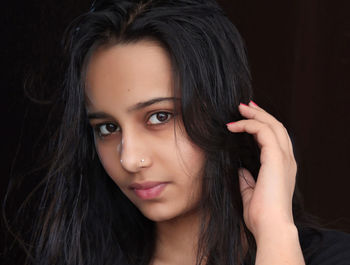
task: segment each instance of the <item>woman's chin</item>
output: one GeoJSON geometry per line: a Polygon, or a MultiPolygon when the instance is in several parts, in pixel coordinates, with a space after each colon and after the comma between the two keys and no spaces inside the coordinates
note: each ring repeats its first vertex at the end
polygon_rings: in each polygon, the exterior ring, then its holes
{"type": "Polygon", "coordinates": [[[177,216],[177,214],[169,212],[168,210],[158,211],[160,210],[153,210],[147,209],[149,210],[141,210],[142,214],[148,219],[154,222],[165,222],[176,218],[177,216]]]}
{"type": "Polygon", "coordinates": [[[181,211],[180,209],[176,210],[175,209],[168,206],[167,207],[163,206],[165,207],[151,207],[147,209],[144,208],[140,210],[144,216],[150,220],[158,223],[165,222],[170,222],[184,218],[186,219],[189,217],[194,216],[198,214],[198,209],[184,209],[181,211]]]}

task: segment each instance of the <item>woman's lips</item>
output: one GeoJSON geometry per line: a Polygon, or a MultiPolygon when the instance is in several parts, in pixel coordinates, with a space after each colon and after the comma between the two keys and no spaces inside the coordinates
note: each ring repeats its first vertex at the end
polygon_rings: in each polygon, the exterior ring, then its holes
{"type": "Polygon", "coordinates": [[[131,185],[130,184],[130,189],[133,190],[136,195],[140,198],[145,200],[150,199],[156,198],[163,190],[168,183],[164,182],[147,182],[143,183],[135,183],[131,185]]]}

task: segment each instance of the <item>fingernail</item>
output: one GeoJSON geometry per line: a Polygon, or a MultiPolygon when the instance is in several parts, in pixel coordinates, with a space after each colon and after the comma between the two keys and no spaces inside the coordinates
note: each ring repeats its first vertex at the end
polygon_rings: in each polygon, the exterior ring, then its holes
{"type": "Polygon", "coordinates": [[[247,107],[249,106],[243,103],[240,103],[240,105],[242,105],[247,107]]]}
{"type": "Polygon", "coordinates": [[[258,107],[258,106],[255,102],[251,100],[250,103],[254,104],[253,105],[258,107]]]}
{"type": "Polygon", "coordinates": [[[231,123],[227,123],[226,126],[228,126],[237,122],[229,122],[231,123]]]}

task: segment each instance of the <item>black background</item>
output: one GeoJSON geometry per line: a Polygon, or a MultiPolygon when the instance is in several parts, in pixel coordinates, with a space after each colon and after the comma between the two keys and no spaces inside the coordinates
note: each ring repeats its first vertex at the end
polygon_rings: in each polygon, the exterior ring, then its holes
{"type": "MultiPolygon", "coordinates": [[[[280,1],[276,0],[263,1],[259,0],[219,0],[221,4],[246,41],[255,87],[255,101],[272,113],[285,124],[293,140],[298,164],[298,184],[304,195],[306,208],[312,213],[320,216],[328,227],[341,229],[350,232],[350,155],[350,110],[350,1],[344,0],[333,1],[301,0],[280,1]]],[[[75,16],[89,9],[91,1],[74,1],[32,0],[6,2],[1,5],[0,41],[1,93],[3,100],[1,107],[1,128],[2,150],[0,198],[4,196],[10,175],[15,175],[26,170],[36,161],[36,150],[41,148],[40,143],[35,145],[46,122],[48,107],[44,104],[34,105],[25,94],[32,94],[32,87],[45,87],[33,95],[40,99],[51,93],[49,88],[57,79],[55,70],[60,62],[60,43],[64,29],[75,16]],[[25,84],[32,84],[27,86],[29,91],[25,93],[25,84]]]]}

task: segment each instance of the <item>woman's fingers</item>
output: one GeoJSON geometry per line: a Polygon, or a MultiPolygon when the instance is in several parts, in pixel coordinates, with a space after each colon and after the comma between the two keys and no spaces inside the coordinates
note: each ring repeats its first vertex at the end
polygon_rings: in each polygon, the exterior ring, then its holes
{"type": "Polygon", "coordinates": [[[259,121],[257,120],[249,119],[247,120],[241,120],[237,122],[228,124],[227,126],[230,131],[235,132],[246,132],[253,135],[260,146],[262,148],[269,146],[279,149],[279,143],[274,133],[269,125],[265,123],[259,121]]]}
{"type": "Polygon", "coordinates": [[[249,106],[241,104],[239,107],[241,114],[248,119],[241,120],[236,122],[227,124],[228,129],[233,132],[246,132],[253,135],[261,149],[261,163],[268,161],[276,163],[284,161],[288,161],[289,164],[294,167],[295,161],[291,142],[288,133],[282,124],[271,115],[259,107],[257,106],[249,106]]]}
{"type": "Polygon", "coordinates": [[[250,101],[248,105],[254,108],[265,112],[265,110],[264,110],[255,103],[256,102],[250,101]]]}
{"type": "Polygon", "coordinates": [[[284,131],[284,127],[272,116],[259,107],[255,106],[247,106],[241,105],[240,110],[243,116],[247,117],[248,119],[238,121],[227,125],[228,129],[233,132],[245,132],[253,135],[258,144],[261,149],[260,161],[262,165],[261,169],[265,170],[266,169],[273,170],[274,173],[270,173],[259,180],[263,182],[276,178],[274,176],[278,175],[282,172],[289,172],[287,175],[291,177],[290,179],[291,183],[294,183],[295,176],[297,168],[292,147],[288,133],[284,131]],[[280,126],[283,128],[275,128],[280,126]]]}
{"type": "Polygon", "coordinates": [[[293,147],[289,134],[286,128],[277,120],[271,115],[265,111],[265,110],[258,106],[255,102],[251,101],[250,101],[248,105],[253,108],[257,109],[267,114],[277,121],[277,125],[280,125],[280,128],[281,126],[286,136],[288,144],[289,149],[292,155],[294,156],[293,147]]]}
{"type": "Polygon", "coordinates": [[[244,117],[248,119],[251,119],[259,121],[267,125],[271,128],[277,139],[277,140],[280,144],[281,149],[282,149],[292,155],[293,155],[293,151],[292,146],[289,135],[285,127],[276,119],[271,115],[254,103],[250,101],[249,106],[241,103],[239,106],[239,110],[244,117]]]}

